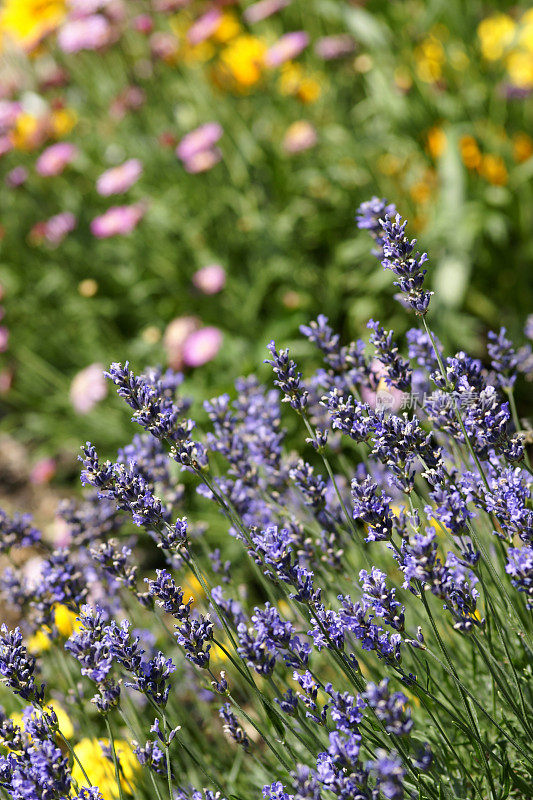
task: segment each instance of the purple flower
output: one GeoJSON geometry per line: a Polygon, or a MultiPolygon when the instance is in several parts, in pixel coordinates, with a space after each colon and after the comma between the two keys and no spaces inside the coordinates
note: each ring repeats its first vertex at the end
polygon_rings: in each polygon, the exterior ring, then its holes
{"type": "Polygon", "coordinates": [[[11,188],[17,188],[25,183],[28,177],[28,172],[26,168],[19,165],[11,170],[6,176],[5,181],[7,186],[11,188]]]}
{"type": "Polygon", "coordinates": [[[233,741],[238,744],[246,751],[249,749],[250,743],[246,734],[239,724],[237,719],[231,708],[230,704],[226,702],[219,710],[219,716],[223,719],[224,723],[223,727],[225,732],[230,736],[233,741]]]}
{"type": "Polygon", "coordinates": [[[506,567],[506,571],[511,577],[511,582],[519,592],[524,592],[526,595],[526,605],[528,609],[533,608],[533,547],[529,546],[525,546],[518,548],[509,548],[508,553],[508,561],[506,567]]]}
{"type": "Polygon", "coordinates": [[[269,68],[277,67],[288,61],[297,57],[309,44],[309,35],[304,31],[294,31],[282,35],[278,41],[268,49],[265,55],[265,63],[269,68]]]}
{"type": "Polygon", "coordinates": [[[391,694],[388,687],[389,679],[385,678],[378,684],[369,682],[363,695],[369,707],[373,709],[377,717],[384,725],[387,732],[399,736],[407,736],[411,730],[413,725],[409,710],[404,710],[408,699],[401,691],[391,694]]]}
{"type": "Polygon", "coordinates": [[[368,201],[362,203],[358,208],[356,218],[358,228],[367,230],[374,240],[376,244],[376,249],[372,251],[374,256],[381,257],[383,253],[384,233],[379,221],[387,216],[393,216],[396,212],[396,208],[394,204],[389,204],[385,198],[380,199],[375,196],[368,201]]]}
{"type": "Polygon", "coordinates": [[[277,351],[274,340],[267,346],[273,358],[264,361],[272,366],[275,377],[274,383],[280,388],[283,394],[282,402],[288,402],[296,411],[302,411],[307,404],[308,396],[308,392],[301,387],[301,373],[298,372],[296,363],[288,356],[289,350],[283,350],[277,351]]]}
{"type": "Polygon", "coordinates": [[[31,702],[42,703],[44,696],[44,686],[38,686],[35,681],[35,671],[36,661],[34,657],[29,655],[27,650],[23,643],[22,633],[19,627],[11,631],[3,623],[0,629],[0,674],[4,683],[11,688],[13,692],[22,698],[31,702]]]}
{"type": "Polygon", "coordinates": [[[43,223],[43,233],[46,239],[53,245],[59,245],[68,234],[75,229],[77,222],[76,218],[71,212],[63,212],[51,217],[43,223]]]}

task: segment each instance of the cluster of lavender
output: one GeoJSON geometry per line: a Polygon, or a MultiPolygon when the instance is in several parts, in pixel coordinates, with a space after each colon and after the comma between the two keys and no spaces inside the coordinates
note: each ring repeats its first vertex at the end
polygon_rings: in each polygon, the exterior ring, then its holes
{"type": "Polygon", "coordinates": [[[530,369],[527,348],[516,349],[503,330],[490,336],[486,363],[461,352],[450,358],[425,321],[431,293],[424,288],[426,256],[418,256],[394,208],[375,198],[359,210],[359,225],[371,232],[384,267],[395,272],[404,301],[419,315],[421,327],[407,331],[408,357],[402,356],[393,333],[370,320],[370,349],[361,340],[343,346],[323,315],[301,330],[323,357],[319,368],[306,378],[287,350],[268,345],[275,389],[262,386],[256,378],[238,379],[234,399],[226,394],[203,403],[210,429],[204,432],[188,417],[190,402],[178,395],[181,376],[153,370],[139,376],[117,363],[107,373],[143,431],[111,461],[101,458],[92,443],[82,448],[82,483],[89,488],[82,504],[65,503],[60,510],[70,543],[53,551],[25,517],[0,516],[4,552],[11,560],[0,582],[3,598],[21,612],[20,628],[0,630],[0,676],[26,707],[22,726],[4,715],[1,722],[0,786],[11,798],[100,800],[107,787],[91,784],[92,767],[67,740],[46,702],[61,699],[81,734],[87,717],[101,750],[114,798],[208,800],[262,795],[269,800],[393,800],[528,796],[533,764],[529,657],[533,652],[533,515],[527,441],[519,427],[514,391],[517,375],[530,369]],[[437,388],[426,405],[405,411],[379,407],[376,396],[383,382],[391,393],[437,388]],[[306,441],[298,453],[286,444],[282,405],[287,404],[306,441]],[[40,561],[39,579],[30,580],[10,551],[32,547],[40,561]],[[128,743],[139,774],[130,781],[112,731],[128,743]],[[37,659],[27,648],[38,633],[46,643],[37,659]],[[78,619],[66,633],[59,614],[78,619]],[[218,513],[200,521],[208,504],[218,513]],[[459,396],[469,403],[445,402],[459,396]]]}

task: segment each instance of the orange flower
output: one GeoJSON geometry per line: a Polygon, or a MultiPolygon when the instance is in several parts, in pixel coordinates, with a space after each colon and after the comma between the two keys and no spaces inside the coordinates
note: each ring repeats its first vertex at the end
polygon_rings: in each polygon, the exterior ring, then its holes
{"type": "Polygon", "coordinates": [[[508,180],[508,172],[502,157],[498,155],[489,153],[482,156],[481,164],[479,167],[479,172],[487,181],[493,185],[504,186],[508,180]]]}

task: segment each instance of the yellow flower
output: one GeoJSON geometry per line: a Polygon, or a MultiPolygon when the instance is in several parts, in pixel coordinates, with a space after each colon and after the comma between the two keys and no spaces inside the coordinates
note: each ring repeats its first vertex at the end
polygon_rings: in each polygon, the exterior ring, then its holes
{"type": "Polygon", "coordinates": [[[533,87],[533,53],[521,50],[517,50],[510,53],[506,63],[509,76],[513,85],[522,88],[528,88],[533,87]]]}
{"type": "Polygon", "coordinates": [[[66,0],[5,0],[0,16],[0,34],[4,34],[29,51],[33,49],[45,35],[56,28],[66,15],[66,0]]]}
{"type": "MultiPolygon", "coordinates": [[[[54,711],[56,714],[60,731],[66,739],[72,738],[74,731],[72,723],[67,713],[57,701],[52,700],[44,707],[54,711]]],[[[10,719],[19,727],[23,730],[25,729],[23,718],[23,714],[19,712],[15,712],[10,715],[10,719]]]]}
{"type": "Polygon", "coordinates": [[[50,649],[51,645],[51,641],[44,629],[40,629],[28,639],[27,646],[28,651],[34,655],[50,649]]]}
{"type": "Polygon", "coordinates": [[[199,580],[192,574],[188,578],[183,581],[182,590],[183,588],[184,598],[183,602],[186,603],[191,599],[194,601],[205,598],[205,592],[199,580]]]}
{"type": "Polygon", "coordinates": [[[427,132],[427,148],[431,156],[435,159],[439,158],[445,151],[447,143],[446,134],[440,126],[434,126],[427,132]]]}
{"type": "Polygon", "coordinates": [[[11,136],[14,147],[21,150],[30,150],[37,146],[41,137],[40,135],[42,128],[42,120],[27,112],[23,112],[18,115],[13,128],[11,132],[11,136]]]}
{"type": "Polygon", "coordinates": [[[60,634],[66,638],[70,637],[74,632],[78,632],[82,627],[81,623],[77,619],[77,614],[69,609],[65,606],[60,604],[56,604],[53,609],[54,613],[54,622],[60,634]]]}
{"type": "MultiPolygon", "coordinates": [[[[119,796],[115,775],[115,770],[113,762],[107,758],[102,751],[100,741],[105,747],[109,747],[109,739],[101,740],[85,738],[74,746],[74,751],[84,768],[92,784],[98,786],[104,800],[116,800],[119,796]]],[[[123,792],[131,794],[132,783],[135,772],[141,767],[129,743],[123,740],[115,740],[115,750],[120,763],[122,777],[121,782],[123,792]]],[[[73,763],[72,776],[81,786],[86,784],[85,778],[77,762],[73,763]]]]}
{"type": "Polygon", "coordinates": [[[430,34],[415,50],[414,54],[416,65],[416,69],[418,76],[423,82],[430,83],[436,83],[442,76],[442,68],[446,58],[444,49],[442,44],[436,36],[430,34]]]}
{"type": "Polygon", "coordinates": [[[512,18],[506,14],[498,13],[481,21],[478,27],[478,35],[480,42],[482,54],[487,60],[494,61],[501,59],[504,54],[512,43],[515,36],[516,25],[512,18]]]}
{"type": "Polygon", "coordinates": [[[212,37],[216,42],[225,43],[234,38],[241,32],[241,27],[238,20],[235,15],[229,12],[223,12],[220,22],[212,37]]]}
{"type": "Polygon", "coordinates": [[[282,95],[297,97],[302,102],[306,104],[315,102],[321,94],[321,85],[315,77],[306,73],[301,65],[293,62],[286,62],[282,67],[279,83],[279,88],[282,95]]]}
{"type": "Polygon", "coordinates": [[[427,202],[430,198],[431,194],[431,188],[426,182],[422,181],[418,181],[411,186],[409,190],[411,196],[414,201],[419,204],[423,204],[427,202]]]}
{"type": "Polygon", "coordinates": [[[481,163],[482,158],[480,150],[476,141],[471,135],[465,135],[460,138],[459,146],[461,157],[464,164],[468,169],[477,169],[481,163]]]}
{"type": "Polygon", "coordinates": [[[247,89],[257,83],[261,77],[265,55],[267,48],[266,44],[260,39],[251,35],[243,34],[233,39],[222,51],[219,62],[223,78],[228,78],[236,83],[238,87],[247,89]]]}
{"type": "Polygon", "coordinates": [[[77,115],[72,109],[59,109],[52,112],[50,119],[50,123],[52,134],[57,137],[65,136],[69,134],[77,122],[77,115]]]}
{"type": "Polygon", "coordinates": [[[533,139],[524,132],[519,132],[513,136],[512,144],[513,146],[513,156],[516,162],[521,163],[529,159],[533,154],[533,139]]]}
{"type": "Polygon", "coordinates": [[[479,167],[479,172],[487,181],[493,185],[497,185],[501,186],[506,184],[508,179],[508,173],[502,157],[495,154],[486,154],[482,156],[481,163],[479,167]]]}

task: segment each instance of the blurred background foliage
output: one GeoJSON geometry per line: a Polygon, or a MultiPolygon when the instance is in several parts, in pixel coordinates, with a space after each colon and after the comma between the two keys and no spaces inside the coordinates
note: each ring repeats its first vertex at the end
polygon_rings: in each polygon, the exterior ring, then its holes
{"type": "MultiPolygon", "coordinates": [[[[371,255],[371,239],[353,223],[358,204],[374,195],[387,197],[409,221],[409,231],[430,254],[430,283],[435,292],[431,323],[449,349],[464,345],[478,354],[488,330],[504,324],[519,345],[526,315],[532,311],[533,143],[533,12],[528,3],[499,4],[456,0],[291,0],[263,20],[254,21],[247,2],[105,2],[5,0],[1,13],[0,178],[2,182],[0,264],[3,309],[0,382],[3,430],[28,445],[33,459],[54,458],[63,464],[55,479],[68,480],[77,470],[72,454],[88,438],[110,453],[132,432],[125,412],[111,392],[81,412],[72,399],[72,380],[89,365],[129,359],[137,369],[149,364],[180,365],[182,344],[172,344],[166,327],[175,319],[196,317],[195,325],[222,331],[222,345],[205,354],[205,366],[185,366],[185,391],[199,400],[227,390],[237,375],[262,368],[266,344],[272,337],[304,361],[309,347],[299,338],[298,325],[323,312],[346,338],[365,337],[368,317],[385,320],[401,334],[410,320],[392,299],[391,280],[371,255]],[[175,154],[176,147],[191,130],[214,121],[223,129],[212,161],[196,169],[175,154]],[[125,193],[102,197],[95,185],[100,174],[128,159],[140,159],[143,174],[125,193]],[[115,204],[139,210],[132,232],[105,237],[95,234],[94,220],[115,204]],[[77,154],[57,175],[43,175],[36,164],[41,154],[57,141],[75,144],[77,154]],[[195,272],[212,263],[224,267],[226,284],[212,295],[194,286],[195,272]],[[67,212],[76,226],[66,234],[51,235],[45,221],[67,212]],[[282,40],[280,61],[272,64],[272,48],[285,33],[301,32],[297,44],[282,40]],[[100,39],[89,27],[100,16],[100,39]]],[[[91,386],[82,382],[80,391],[91,397],[91,386]]]]}

